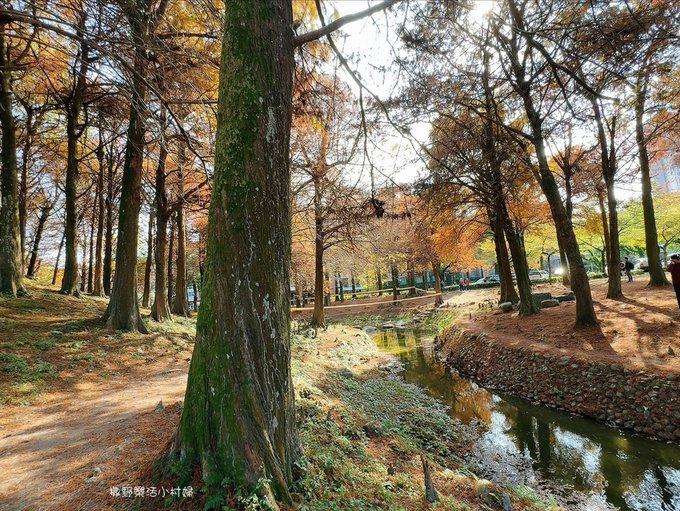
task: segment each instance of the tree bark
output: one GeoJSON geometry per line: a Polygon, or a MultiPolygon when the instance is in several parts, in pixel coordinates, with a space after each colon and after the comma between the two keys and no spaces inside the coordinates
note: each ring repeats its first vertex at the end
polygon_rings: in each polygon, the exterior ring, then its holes
{"type": "Polygon", "coordinates": [[[37,266],[39,250],[39,247],[44,229],[45,224],[50,216],[54,203],[52,202],[45,202],[41,208],[41,213],[37,223],[36,230],[33,241],[33,245],[29,262],[27,269],[27,276],[34,279],[37,275],[37,266]]]}
{"type": "MultiPolygon", "coordinates": [[[[515,88],[522,100],[529,124],[531,128],[531,141],[535,148],[535,155],[538,162],[538,172],[537,179],[549,205],[556,228],[558,236],[562,238],[565,252],[569,262],[572,287],[576,301],[576,311],[575,326],[586,326],[598,324],[595,312],[588,278],[575,234],[568,217],[557,184],[548,164],[543,133],[543,121],[535,106],[531,88],[531,77],[527,78],[515,45],[513,51],[509,52],[510,65],[515,76],[515,88]]],[[[523,30],[524,24],[514,0],[509,0],[508,4],[513,19],[515,35],[523,30]]],[[[527,62],[526,56],[521,60],[527,62]]]]}
{"type": "Polygon", "coordinates": [[[323,233],[323,218],[321,214],[317,214],[316,199],[315,201],[315,265],[314,269],[315,275],[315,288],[314,309],[311,321],[312,326],[319,327],[323,326],[325,322],[324,311],[324,286],[323,263],[324,246],[323,233]]]}
{"type": "Polygon", "coordinates": [[[104,181],[104,171],[105,167],[104,158],[104,148],[101,133],[101,124],[99,128],[100,136],[99,143],[95,152],[98,163],[97,190],[96,188],[98,209],[97,218],[97,227],[95,247],[95,260],[93,290],[93,295],[103,297],[104,293],[102,265],[103,267],[102,254],[105,214],[104,181]]]}
{"type": "Polygon", "coordinates": [[[134,57],[134,69],[125,156],[121,188],[118,221],[118,235],[116,247],[116,267],[110,299],[104,318],[111,329],[149,333],[140,316],[137,293],[137,254],[139,213],[141,202],[141,187],[146,127],[147,101],[147,87],[145,81],[147,73],[147,56],[146,41],[148,36],[151,14],[144,7],[135,4],[128,6],[126,14],[129,21],[135,50],[134,57]]]}
{"type": "Polygon", "coordinates": [[[27,211],[28,205],[28,166],[33,140],[35,128],[33,122],[34,110],[27,101],[24,105],[26,115],[25,120],[26,133],[22,151],[21,178],[19,184],[19,217],[20,233],[22,256],[22,264],[25,260],[24,253],[26,246],[27,211]]]}
{"type": "Polygon", "coordinates": [[[635,111],[636,138],[641,176],[642,192],[641,199],[643,210],[645,237],[645,242],[650,279],[649,286],[664,286],[668,284],[664,269],[661,264],[659,258],[658,234],[656,224],[653,200],[653,193],[650,172],[646,138],[644,132],[644,114],[649,76],[645,76],[638,85],[636,94],[635,111]]]}
{"type": "Polygon", "coordinates": [[[145,264],[144,283],[142,299],[142,307],[147,308],[149,307],[151,280],[151,274],[153,258],[153,246],[154,238],[153,234],[154,220],[154,201],[151,201],[149,212],[147,230],[147,255],[145,264]]]}
{"type": "MultiPolygon", "coordinates": [[[[77,187],[79,175],[79,160],[77,152],[77,145],[81,132],[78,131],[78,124],[82,110],[86,84],[86,78],[89,66],[89,49],[86,43],[81,42],[78,57],[79,72],[71,92],[64,102],[66,122],[67,154],[65,188],[66,233],[65,244],[65,261],[61,289],[61,294],[79,295],[78,284],[77,237],[78,233],[77,224],[78,220],[77,201],[77,187]]],[[[82,12],[78,30],[83,31],[85,23],[85,17],[82,12]]]]}
{"type": "Polygon", "coordinates": [[[174,287],[173,264],[173,259],[175,252],[174,242],[175,238],[175,220],[171,215],[168,219],[170,225],[169,238],[169,247],[167,257],[167,295],[169,304],[174,298],[174,287]]]}
{"type": "Polygon", "coordinates": [[[51,285],[55,285],[57,281],[58,272],[60,259],[64,244],[65,240],[65,230],[62,235],[58,250],[56,259],[54,267],[52,280],[51,285]]]}
{"type": "Polygon", "coordinates": [[[292,6],[289,0],[233,0],[226,3],[220,78],[214,187],[208,231],[206,270],[201,308],[197,325],[197,338],[190,367],[184,408],[175,445],[183,462],[199,462],[204,479],[219,480],[226,476],[236,486],[255,490],[276,507],[275,499],[291,505],[292,464],[299,453],[295,423],[294,394],[290,370],[289,266],[291,241],[289,183],[289,149],[293,64],[292,6]]]}
{"type": "Polygon", "coordinates": [[[16,130],[12,110],[12,94],[10,80],[10,68],[5,41],[5,26],[0,23],[0,127],[2,127],[2,144],[0,156],[2,167],[0,171],[0,191],[2,198],[2,203],[0,209],[0,293],[5,293],[15,297],[26,293],[23,283],[23,266],[19,217],[18,177],[17,173],[16,140],[16,130]]]}
{"type": "Polygon", "coordinates": [[[396,262],[392,261],[390,265],[391,274],[392,282],[392,288],[393,302],[396,303],[398,299],[399,293],[398,287],[399,285],[399,272],[397,267],[396,262]]]}
{"type": "Polygon", "coordinates": [[[93,282],[94,249],[95,227],[96,220],[97,200],[99,199],[95,196],[95,201],[92,206],[92,213],[90,218],[89,255],[88,261],[87,280],[87,292],[92,294],[93,290],[93,282]]]}
{"type": "Polygon", "coordinates": [[[512,272],[510,264],[510,259],[504,233],[502,222],[498,214],[494,214],[491,222],[494,239],[494,244],[498,265],[498,272],[500,280],[500,295],[499,302],[503,303],[507,302],[516,303],[520,301],[519,297],[514,287],[512,277],[512,272]]]}
{"type": "Polygon", "coordinates": [[[597,98],[591,97],[590,99],[597,127],[600,148],[602,176],[606,187],[609,226],[608,230],[607,259],[609,269],[608,276],[608,287],[607,298],[612,299],[623,297],[621,281],[621,274],[618,267],[621,260],[620,250],[617,204],[614,187],[617,168],[617,162],[615,148],[615,135],[616,117],[613,118],[610,130],[610,139],[607,138],[602,117],[602,112],[597,98]]]}
{"type": "Polygon", "coordinates": [[[435,257],[431,261],[432,269],[434,276],[434,281],[435,301],[434,306],[437,307],[441,306],[445,302],[443,302],[441,281],[440,266],[439,262],[435,257]]]}
{"type": "Polygon", "coordinates": [[[172,310],[173,313],[187,317],[190,315],[187,293],[186,266],[187,266],[186,257],[186,229],[185,212],[183,206],[180,206],[177,212],[177,251],[176,268],[175,295],[172,310]]]}
{"type": "Polygon", "coordinates": [[[112,269],[113,251],[113,230],[114,228],[113,207],[115,196],[114,177],[115,177],[113,157],[109,152],[107,179],[106,210],[106,226],[104,244],[104,250],[102,284],[105,295],[109,296],[111,292],[112,269]]]}
{"type": "Polygon", "coordinates": [[[151,311],[151,317],[155,320],[160,322],[172,320],[167,292],[168,288],[167,273],[167,238],[168,210],[168,200],[166,186],[166,163],[168,154],[167,143],[164,133],[164,110],[161,110],[161,140],[158,163],[156,168],[155,183],[156,236],[155,251],[155,286],[155,296],[151,311]]]}
{"type": "Polygon", "coordinates": [[[382,296],[382,289],[383,285],[382,278],[381,269],[378,267],[376,267],[376,283],[378,291],[378,296],[382,296]]]}

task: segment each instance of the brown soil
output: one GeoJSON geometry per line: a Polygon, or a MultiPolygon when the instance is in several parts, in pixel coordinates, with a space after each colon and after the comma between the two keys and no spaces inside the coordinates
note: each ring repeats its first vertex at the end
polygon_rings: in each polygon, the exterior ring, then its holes
{"type": "Polygon", "coordinates": [[[0,394],[6,403],[0,402],[0,510],[104,510],[120,508],[121,501],[108,496],[110,487],[143,485],[142,476],[177,427],[179,409],[172,404],[183,399],[192,337],[189,322],[158,325],[148,322],[153,334],[149,336],[112,332],[96,319],[104,312],[105,301],[89,297],[80,299],[62,296],[47,288],[31,287],[31,297],[14,302],[0,301],[0,352],[21,357],[30,364],[38,360],[52,365],[59,375],[28,379],[12,372],[0,371],[0,394]],[[102,472],[93,482],[86,482],[97,466],[102,472]],[[163,411],[155,411],[156,404],[162,400],[165,406],[163,411]]]}
{"type": "MultiPolygon", "coordinates": [[[[639,276],[631,283],[623,282],[624,299],[616,300],[606,299],[607,282],[603,279],[590,281],[599,323],[596,327],[574,329],[575,302],[563,302],[558,307],[543,309],[538,315],[524,317],[515,312],[505,314],[494,311],[473,312],[459,323],[463,328],[486,333],[492,339],[513,346],[527,346],[536,351],[565,355],[617,364],[632,369],[643,369],[659,373],[680,373],[680,314],[672,287],[660,288],[647,288],[647,275],[639,276]]],[[[493,298],[497,290],[481,290],[470,293],[467,298],[477,301],[493,298]]],[[[534,287],[534,291],[549,291],[556,295],[564,292],[563,286],[555,284],[541,284],[534,287]]],[[[449,302],[459,303],[467,297],[462,293],[449,302]]]]}

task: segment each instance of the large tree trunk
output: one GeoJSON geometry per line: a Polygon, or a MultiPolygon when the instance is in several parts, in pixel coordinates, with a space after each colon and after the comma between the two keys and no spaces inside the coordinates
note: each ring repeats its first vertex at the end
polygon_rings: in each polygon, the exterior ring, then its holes
{"type": "Polygon", "coordinates": [[[54,204],[53,202],[46,202],[41,207],[41,213],[37,223],[36,230],[33,241],[33,245],[29,262],[27,269],[27,276],[33,278],[37,277],[37,266],[39,250],[39,247],[44,229],[45,224],[49,217],[54,204]]]}
{"type": "Polygon", "coordinates": [[[646,138],[644,132],[644,116],[648,76],[643,84],[639,84],[636,96],[635,111],[636,140],[641,174],[642,194],[641,199],[643,210],[645,233],[645,243],[650,277],[649,286],[664,286],[668,284],[664,269],[661,264],[659,258],[658,235],[655,217],[652,189],[646,138]]]}
{"type": "Polygon", "coordinates": [[[149,212],[147,230],[147,255],[145,264],[144,283],[142,299],[142,307],[147,308],[149,307],[151,280],[151,274],[153,258],[153,244],[154,238],[153,234],[154,218],[154,201],[151,201],[149,212]]]}
{"type": "Polygon", "coordinates": [[[26,294],[23,283],[23,266],[19,217],[18,177],[17,172],[16,141],[16,132],[12,109],[12,95],[10,81],[10,64],[7,60],[7,51],[5,43],[5,26],[0,24],[0,125],[2,129],[2,144],[0,157],[2,166],[0,170],[0,190],[2,198],[2,203],[0,209],[0,293],[5,293],[14,296],[26,294]]]}
{"type": "Polygon", "coordinates": [[[164,135],[164,112],[161,111],[161,141],[158,164],[156,168],[155,183],[156,236],[155,251],[155,296],[151,311],[151,317],[158,322],[172,320],[167,292],[168,288],[167,273],[167,234],[168,212],[168,200],[166,186],[166,162],[168,154],[166,141],[164,135]]]}
{"type": "Polygon", "coordinates": [[[116,247],[116,269],[109,304],[104,316],[108,326],[115,329],[149,333],[139,313],[137,290],[137,254],[139,213],[141,201],[141,186],[144,154],[147,89],[145,82],[147,71],[147,56],[145,44],[149,28],[148,18],[151,14],[135,6],[130,8],[127,14],[130,23],[133,40],[135,46],[134,71],[125,155],[121,188],[118,221],[118,237],[116,247]]]}
{"type": "Polygon", "coordinates": [[[104,227],[105,216],[104,191],[104,149],[101,134],[101,125],[100,127],[100,137],[99,144],[96,150],[96,155],[98,163],[97,194],[98,213],[97,214],[97,227],[95,247],[95,264],[94,271],[93,296],[104,296],[103,278],[102,267],[103,266],[102,255],[104,227]]]}
{"type": "Polygon", "coordinates": [[[292,12],[290,0],[232,0],[226,3],[221,67],[214,185],[208,235],[206,270],[194,352],[191,360],[184,408],[175,445],[183,462],[198,462],[204,479],[227,478],[233,485],[255,490],[276,506],[275,499],[291,504],[292,465],[299,452],[295,423],[294,394],[290,370],[289,267],[291,239],[289,200],[289,146],[293,65],[292,12]]]}

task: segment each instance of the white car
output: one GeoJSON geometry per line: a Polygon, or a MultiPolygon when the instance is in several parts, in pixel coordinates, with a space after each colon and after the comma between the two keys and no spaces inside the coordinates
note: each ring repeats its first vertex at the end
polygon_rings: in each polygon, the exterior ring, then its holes
{"type": "Polygon", "coordinates": [[[548,272],[541,270],[530,270],[529,273],[529,278],[531,281],[544,280],[549,278],[549,276],[548,272]]]}

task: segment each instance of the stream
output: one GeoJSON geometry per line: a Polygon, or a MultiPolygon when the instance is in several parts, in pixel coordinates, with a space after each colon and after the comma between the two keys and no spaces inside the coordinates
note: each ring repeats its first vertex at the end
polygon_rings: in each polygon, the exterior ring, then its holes
{"type": "Polygon", "coordinates": [[[403,377],[408,382],[418,385],[447,406],[451,417],[467,424],[475,420],[483,421],[485,428],[474,448],[473,456],[490,478],[500,482],[541,486],[560,489],[565,501],[576,509],[590,511],[618,509],[625,511],[680,511],[680,447],[626,433],[586,419],[486,389],[446,368],[431,348],[432,336],[415,329],[396,329],[376,332],[372,337],[380,350],[397,356],[404,365],[403,377]]]}

